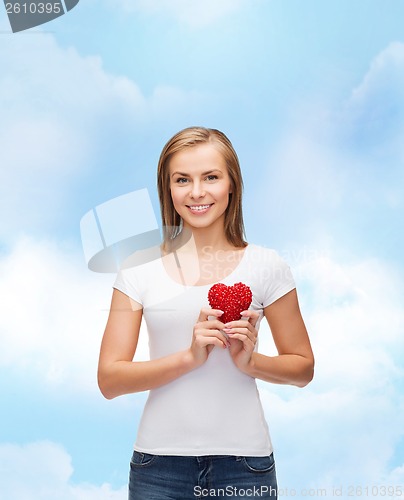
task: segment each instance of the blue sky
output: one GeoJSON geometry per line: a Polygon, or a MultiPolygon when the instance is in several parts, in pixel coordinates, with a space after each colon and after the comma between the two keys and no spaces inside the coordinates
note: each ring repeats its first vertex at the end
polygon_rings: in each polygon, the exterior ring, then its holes
{"type": "MultiPolygon", "coordinates": [[[[245,219],[248,240],[277,249],[291,264],[317,360],[316,380],[304,390],[259,384],[276,451],[280,486],[286,488],[324,490],[331,499],[333,488],[343,487],[343,498],[349,498],[349,486],[404,486],[403,388],[404,320],[403,306],[404,72],[404,4],[398,0],[305,0],[233,0],[193,2],[182,0],[83,0],[71,12],[44,26],[12,35],[4,9],[0,9],[0,386],[2,401],[0,436],[0,499],[124,499],[130,453],[145,393],[104,401],[96,386],[96,366],[114,275],[89,272],[83,256],[79,225],[81,217],[94,206],[133,190],[147,187],[158,216],[155,171],[160,150],[170,136],[185,126],[200,124],[221,129],[231,138],[242,163],[245,187],[245,219]]],[[[261,349],[271,352],[269,332],[263,327],[261,349]]],[[[146,342],[143,337],[139,357],[146,357],[146,342]]]]}

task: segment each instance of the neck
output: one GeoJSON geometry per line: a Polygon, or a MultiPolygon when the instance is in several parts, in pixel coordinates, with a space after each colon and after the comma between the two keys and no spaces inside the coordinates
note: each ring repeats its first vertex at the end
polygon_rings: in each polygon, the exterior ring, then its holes
{"type": "Polygon", "coordinates": [[[178,248],[185,250],[189,248],[196,249],[198,253],[213,252],[220,250],[229,250],[234,248],[232,244],[229,243],[225,235],[223,225],[220,226],[205,228],[184,227],[182,233],[179,237],[178,248]]]}

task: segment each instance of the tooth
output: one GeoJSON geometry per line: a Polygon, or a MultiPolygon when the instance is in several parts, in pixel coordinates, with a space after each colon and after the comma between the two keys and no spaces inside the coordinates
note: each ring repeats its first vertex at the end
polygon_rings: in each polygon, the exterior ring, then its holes
{"type": "Polygon", "coordinates": [[[192,210],[201,211],[206,209],[209,208],[209,205],[205,205],[201,206],[191,206],[191,208],[192,210]]]}

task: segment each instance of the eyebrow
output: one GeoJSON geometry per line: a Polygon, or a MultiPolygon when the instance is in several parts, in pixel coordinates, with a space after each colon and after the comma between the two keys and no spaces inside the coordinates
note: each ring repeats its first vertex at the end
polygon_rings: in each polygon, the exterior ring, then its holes
{"type": "MultiPolygon", "coordinates": [[[[223,173],[218,169],[214,169],[202,173],[201,175],[204,176],[214,173],[223,173]]],[[[172,178],[174,175],[178,175],[184,177],[189,177],[189,174],[175,171],[171,176],[172,178]]]]}

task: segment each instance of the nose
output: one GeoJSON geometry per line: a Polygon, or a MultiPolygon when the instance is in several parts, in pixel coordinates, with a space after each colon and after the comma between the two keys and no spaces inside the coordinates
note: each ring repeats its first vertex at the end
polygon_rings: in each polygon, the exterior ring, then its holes
{"type": "Polygon", "coordinates": [[[199,181],[195,181],[192,183],[192,187],[191,192],[190,194],[193,199],[195,199],[203,197],[205,194],[203,187],[203,186],[199,181]]]}

